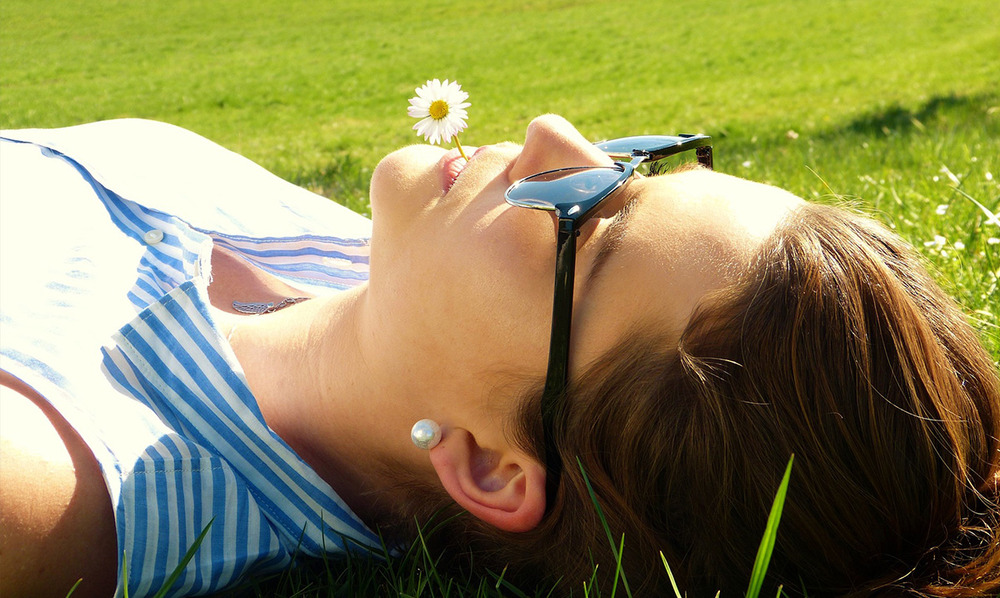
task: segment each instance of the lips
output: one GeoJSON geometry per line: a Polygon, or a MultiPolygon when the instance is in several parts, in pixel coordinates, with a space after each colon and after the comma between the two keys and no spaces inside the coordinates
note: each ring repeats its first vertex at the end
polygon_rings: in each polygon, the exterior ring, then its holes
{"type": "MultiPolygon", "coordinates": [[[[442,180],[442,187],[445,194],[449,191],[467,164],[467,162],[462,156],[458,149],[454,148],[445,153],[442,157],[439,163],[442,180]]],[[[478,148],[470,147],[465,149],[468,152],[475,152],[478,148]]]]}

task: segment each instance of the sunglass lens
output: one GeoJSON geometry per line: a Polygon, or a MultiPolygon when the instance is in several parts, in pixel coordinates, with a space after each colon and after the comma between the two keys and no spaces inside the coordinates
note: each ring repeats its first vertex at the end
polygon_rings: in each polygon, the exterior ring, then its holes
{"type": "Polygon", "coordinates": [[[651,136],[626,137],[597,143],[594,146],[603,151],[613,158],[621,160],[630,158],[636,151],[644,153],[651,159],[658,159],[679,153],[686,150],[710,144],[711,138],[705,135],[651,136]]]}
{"type": "Polygon", "coordinates": [[[657,152],[675,146],[684,141],[684,138],[676,136],[635,136],[615,139],[598,143],[595,146],[613,157],[620,158],[630,157],[635,149],[649,152],[657,152]]]}
{"type": "Polygon", "coordinates": [[[517,206],[548,210],[555,210],[557,205],[581,203],[612,189],[620,180],[622,173],[620,168],[601,167],[599,168],[577,168],[556,170],[537,174],[522,180],[508,189],[506,196],[508,201],[517,206]]]}

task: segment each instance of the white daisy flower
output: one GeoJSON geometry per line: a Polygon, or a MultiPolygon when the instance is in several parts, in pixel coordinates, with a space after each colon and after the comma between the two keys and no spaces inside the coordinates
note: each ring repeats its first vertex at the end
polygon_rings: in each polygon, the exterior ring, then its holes
{"type": "Polygon", "coordinates": [[[468,96],[457,82],[450,82],[446,79],[443,83],[436,78],[415,89],[417,96],[409,100],[408,116],[421,119],[413,128],[431,144],[437,144],[454,139],[460,150],[457,135],[466,128],[467,109],[471,104],[467,102],[468,96]]]}

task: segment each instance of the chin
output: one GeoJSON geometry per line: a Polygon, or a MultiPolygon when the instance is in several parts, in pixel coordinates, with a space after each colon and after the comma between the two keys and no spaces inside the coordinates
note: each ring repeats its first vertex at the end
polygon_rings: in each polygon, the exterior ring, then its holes
{"type": "Polygon", "coordinates": [[[372,175],[370,196],[373,218],[379,213],[387,213],[399,208],[411,210],[415,207],[424,205],[431,199],[439,196],[443,193],[438,163],[447,150],[439,147],[424,145],[412,145],[397,150],[384,157],[377,165],[372,175]]]}

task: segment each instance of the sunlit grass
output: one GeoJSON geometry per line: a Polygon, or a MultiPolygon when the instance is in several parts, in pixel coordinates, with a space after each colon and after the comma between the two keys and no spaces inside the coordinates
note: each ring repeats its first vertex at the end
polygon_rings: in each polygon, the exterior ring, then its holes
{"type": "Polygon", "coordinates": [[[99,119],[134,116],[164,120],[194,130],[287,177],[306,175],[352,156],[367,167],[393,148],[418,141],[404,108],[415,87],[431,77],[458,79],[471,94],[470,127],[462,139],[469,146],[522,137],[526,122],[543,111],[564,114],[590,138],[695,130],[742,140],[791,128],[808,135],[897,105],[915,109],[932,98],[948,94],[973,95],[997,90],[1000,31],[987,16],[996,12],[993,0],[968,0],[960,10],[938,0],[846,0],[806,3],[787,0],[652,1],[628,6],[592,0],[497,1],[493,2],[370,0],[364,2],[293,0],[177,0],[170,2],[63,0],[44,7],[28,0],[5,0],[0,6],[0,127],[61,126],[99,119]]]}

